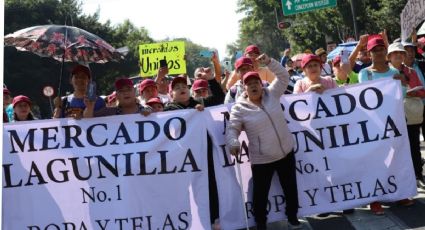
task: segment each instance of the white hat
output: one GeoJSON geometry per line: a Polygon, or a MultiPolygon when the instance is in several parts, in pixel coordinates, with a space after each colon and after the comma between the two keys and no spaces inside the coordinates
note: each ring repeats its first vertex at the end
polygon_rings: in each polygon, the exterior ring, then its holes
{"type": "Polygon", "coordinates": [[[399,42],[395,42],[397,43],[393,43],[389,45],[387,53],[388,55],[393,52],[398,51],[402,52],[406,52],[406,50],[404,48],[403,44],[399,42]]]}
{"type": "Polygon", "coordinates": [[[404,47],[416,47],[416,45],[414,43],[410,42],[404,42],[402,43],[404,47]]]}

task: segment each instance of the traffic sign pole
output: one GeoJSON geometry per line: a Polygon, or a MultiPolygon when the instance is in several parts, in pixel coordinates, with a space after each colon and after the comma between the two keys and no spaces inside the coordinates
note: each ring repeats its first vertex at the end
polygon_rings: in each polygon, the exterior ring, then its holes
{"type": "Polygon", "coordinates": [[[282,0],[282,2],[283,14],[286,16],[304,12],[320,9],[328,7],[335,7],[336,5],[337,0],[302,0],[304,1],[296,0],[282,0]]]}
{"type": "Polygon", "coordinates": [[[43,89],[43,95],[49,98],[49,102],[51,110],[51,113],[53,117],[53,110],[52,101],[52,97],[54,94],[54,88],[51,86],[45,86],[43,89]]]}

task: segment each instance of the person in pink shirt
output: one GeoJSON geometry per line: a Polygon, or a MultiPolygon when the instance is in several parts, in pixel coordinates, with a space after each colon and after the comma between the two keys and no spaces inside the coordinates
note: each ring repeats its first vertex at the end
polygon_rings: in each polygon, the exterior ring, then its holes
{"type": "Polygon", "coordinates": [[[305,77],[303,79],[299,80],[295,83],[294,90],[294,94],[314,91],[318,93],[323,93],[324,90],[338,87],[337,86],[336,81],[329,76],[321,77],[321,59],[317,55],[311,54],[306,54],[302,59],[301,63],[301,67],[305,73],[305,77]]]}

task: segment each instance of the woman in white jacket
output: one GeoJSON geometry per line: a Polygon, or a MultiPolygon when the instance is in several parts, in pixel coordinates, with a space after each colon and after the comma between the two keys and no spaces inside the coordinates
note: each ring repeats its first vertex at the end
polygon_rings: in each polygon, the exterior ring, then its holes
{"type": "Polygon", "coordinates": [[[230,149],[232,155],[238,155],[240,150],[240,144],[238,140],[241,131],[245,131],[249,141],[249,156],[251,163],[253,183],[253,198],[254,214],[257,225],[257,229],[266,229],[267,217],[267,213],[266,209],[269,191],[273,174],[276,172],[285,195],[286,205],[286,213],[289,225],[293,228],[300,228],[301,225],[297,218],[298,206],[298,198],[295,165],[295,159],[293,151],[294,141],[284,117],[280,102],[280,98],[284,93],[287,87],[289,79],[289,74],[276,60],[268,58],[264,53],[258,59],[270,68],[275,70],[276,77],[268,87],[263,88],[261,82],[258,72],[252,71],[245,74],[242,79],[245,92],[238,97],[236,104],[232,107],[230,115],[230,124],[227,131],[226,142],[230,149]]]}

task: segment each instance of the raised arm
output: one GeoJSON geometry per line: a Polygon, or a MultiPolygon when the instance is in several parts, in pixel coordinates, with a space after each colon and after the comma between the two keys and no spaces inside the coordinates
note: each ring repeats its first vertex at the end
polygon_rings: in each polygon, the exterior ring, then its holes
{"type": "Polygon", "coordinates": [[[276,77],[268,87],[271,93],[276,97],[280,97],[286,91],[289,81],[289,74],[287,71],[279,62],[272,58],[270,59],[267,55],[263,54],[258,57],[259,61],[263,64],[267,65],[268,69],[275,74],[276,77]]]}
{"type": "Polygon", "coordinates": [[[359,52],[366,47],[368,39],[369,34],[365,34],[360,36],[359,41],[355,48],[350,55],[349,58],[350,65],[351,69],[353,69],[355,65],[355,62],[357,58],[359,52]]]}
{"type": "Polygon", "coordinates": [[[214,70],[215,78],[218,83],[221,83],[221,74],[222,74],[221,70],[221,66],[217,55],[216,52],[213,52],[213,56],[212,56],[211,60],[214,66],[214,70]]]}

